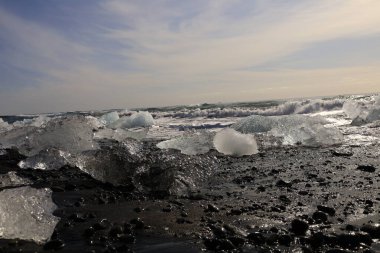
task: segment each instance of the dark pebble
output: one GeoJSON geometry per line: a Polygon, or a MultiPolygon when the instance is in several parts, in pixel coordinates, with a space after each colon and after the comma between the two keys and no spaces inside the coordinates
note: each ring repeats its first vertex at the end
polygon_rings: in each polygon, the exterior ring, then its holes
{"type": "Polygon", "coordinates": [[[136,229],[143,229],[145,226],[144,222],[139,218],[134,218],[136,219],[133,219],[129,222],[132,224],[134,224],[136,229]]]}
{"type": "Polygon", "coordinates": [[[309,229],[309,225],[304,221],[297,219],[296,219],[292,221],[291,225],[291,229],[294,234],[299,235],[305,235],[307,230],[309,229]]]}
{"type": "Polygon", "coordinates": [[[219,208],[216,206],[212,204],[208,204],[207,208],[204,210],[207,212],[219,212],[219,208]]]}
{"type": "Polygon", "coordinates": [[[326,213],[331,216],[334,216],[336,212],[334,208],[329,207],[321,205],[318,205],[317,208],[320,211],[326,213]]]}
{"type": "Polygon", "coordinates": [[[380,239],[380,226],[379,224],[375,225],[365,224],[367,225],[365,225],[361,227],[361,231],[363,231],[367,233],[374,239],[380,239]]]}
{"type": "Polygon", "coordinates": [[[361,165],[357,167],[358,170],[366,172],[375,172],[376,168],[370,165],[361,165]]]}
{"type": "Polygon", "coordinates": [[[291,187],[292,185],[292,183],[288,181],[280,180],[279,180],[276,182],[276,186],[281,187],[291,187]]]}
{"type": "Polygon", "coordinates": [[[312,218],[318,223],[327,221],[328,217],[327,216],[324,212],[318,211],[317,211],[313,213],[312,218]]]}
{"type": "Polygon", "coordinates": [[[255,232],[251,233],[247,235],[247,239],[251,242],[256,245],[263,245],[265,242],[265,237],[259,232],[255,232]]]}

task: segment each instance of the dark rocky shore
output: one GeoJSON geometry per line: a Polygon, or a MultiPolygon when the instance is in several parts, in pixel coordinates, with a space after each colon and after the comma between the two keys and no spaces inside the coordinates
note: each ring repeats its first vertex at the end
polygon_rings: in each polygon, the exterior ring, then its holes
{"type": "MultiPolygon", "coordinates": [[[[58,170],[46,171],[18,168],[17,163],[24,158],[12,149],[0,157],[0,174],[15,170],[18,176],[32,180],[34,188],[52,188],[53,200],[59,208],[53,214],[61,218],[50,241],[43,245],[20,240],[0,240],[0,252],[202,252],[327,252],[331,253],[346,252],[380,252],[380,172],[379,145],[346,149],[330,148],[283,147],[262,149],[259,154],[245,157],[224,156],[214,151],[196,157],[200,159],[210,159],[214,161],[211,175],[199,181],[196,188],[186,194],[171,194],[170,188],[175,182],[163,169],[151,170],[145,178],[139,180],[149,180],[150,191],[144,191],[132,180],[120,186],[97,181],[87,174],[76,168],[64,167],[58,170]]],[[[194,159],[173,151],[168,151],[182,159],[194,159]]],[[[164,152],[150,145],[150,153],[164,152]]]]}

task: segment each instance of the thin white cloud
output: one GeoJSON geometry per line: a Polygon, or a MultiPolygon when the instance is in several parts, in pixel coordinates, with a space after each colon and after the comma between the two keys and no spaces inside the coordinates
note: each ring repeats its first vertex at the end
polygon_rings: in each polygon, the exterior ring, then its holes
{"type": "Polygon", "coordinates": [[[240,101],[263,99],[380,91],[380,62],[367,66],[355,66],[350,68],[310,69],[278,69],[263,72],[256,67],[306,48],[316,43],[338,39],[355,38],[380,34],[380,0],[331,0],[286,2],[257,0],[256,7],[241,17],[227,14],[229,9],[244,2],[239,0],[207,1],[148,1],[132,1],[108,0],[100,5],[104,14],[112,17],[117,26],[98,25],[101,29],[94,31],[85,31],[91,36],[101,37],[106,41],[123,45],[116,48],[105,46],[109,55],[117,55],[121,60],[117,69],[105,67],[101,59],[94,57],[97,47],[88,43],[84,46],[80,41],[65,37],[59,30],[23,19],[0,9],[0,36],[16,44],[16,50],[8,52],[9,65],[43,74],[38,87],[26,87],[22,90],[0,91],[0,113],[22,113],[61,111],[84,109],[97,109],[207,102],[240,101]]]}

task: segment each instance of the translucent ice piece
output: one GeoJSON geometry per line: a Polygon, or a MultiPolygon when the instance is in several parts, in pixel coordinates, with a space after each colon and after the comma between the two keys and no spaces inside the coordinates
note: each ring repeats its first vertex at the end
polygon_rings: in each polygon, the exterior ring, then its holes
{"type": "Polygon", "coordinates": [[[112,112],[105,114],[100,117],[100,121],[106,125],[108,125],[118,120],[119,118],[119,114],[116,112],[112,112]]]}
{"type": "Polygon", "coordinates": [[[184,154],[190,155],[203,154],[208,152],[213,146],[213,140],[214,134],[209,132],[201,131],[202,132],[197,132],[189,134],[179,137],[158,143],[157,147],[161,149],[173,149],[180,150],[184,154]]]}
{"type": "Polygon", "coordinates": [[[242,134],[231,128],[227,128],[218,132],[215,136],[213,142],[215,147],[218,152],[228,155],[238,155],[236,156],[250,155],[258,153],[257,143],[253,135],[247,134],[242,134]]]}
{"type": "Polygon", "coordinates": [[[106,128],[98,131],[94,134],[94,138],[97,139],[113,139],[122,142],[130,138],[138,140],[142,140],[143,139],[147,136],[148,130],[147,128],[131,129],[128,130],[119,128],[115,129],[106,128]]]}
{"type": "Polygon", "coordinates": [[[276,116],[264,116],[254,115],[243,119],[234,124],[232,127],[236,130],[242,133],[254,133],[267,132],[273,129],[278,128],[287,129],[291,129],[295,127],[304,123],[317,124],[328,124],[327,120],[320,116],[311,117],[303,115],[298,115],[276,116]]]}
{"type": "Polygon", "coordinates": [[[17,128],[2,134],[0,137],[0,143],[5,147],[10,147],[14,146],[18,148],[19,152],[25,155],[30,156],[36,155],[41,151],[50,148],[54,148],[72,153],[74,153],[97,148],[96,144],[93,140],[93,126],[90,119],[88,119],[82,116],[69,117],[57,118],[46,123],[45,128],[38,128],[29,126],[27,127],[17,128]]]}
{"type": "Polygon", "coordinates": [[[322,146],[337,145],[343,143],[343,136],[341,132],[335,127],[327,128],[320,124],[309,124],[305,123],[290,129],[285,129],[277,128],[272,130],[272,134],[276,136],[283,136],[283,145],[290,145],[301,144],[305,146],[309,146],[314,147],[322,146]]]}
{"type": "Polygon", "coordinates": [[[40,243],[47,241],[51,236],[55,227],[60,219],[52,214],[56,207],[52,200],[52,191],[49,189],[36,189],[28,186],[11,189],[7,189],[0,192],[0,238],[31,240],[40,243]]]}
{"type": "Polygon", "coordinates": [[[69,153],[53,148],[49,148],[41,151],[36,155],[28,157],[24,160],[19,162],[18,166],[23,169],[30,168],[42,170],[52,170],[59,169],[66,165],[75,165],[73,159],[69,153]]]}

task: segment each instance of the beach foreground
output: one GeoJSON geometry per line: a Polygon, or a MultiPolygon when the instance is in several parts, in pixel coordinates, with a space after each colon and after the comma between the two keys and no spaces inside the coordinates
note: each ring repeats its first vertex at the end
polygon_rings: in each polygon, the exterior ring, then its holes
{"type": "MultiPolygon", "coordinates": [[[[56,170],[19,169],[17,165],[24,157],[13,149],[0,156],[0,173],[4,174],[14,170],[19,177],[30,179],[30,185],[35,188],[51,188],[53,201],[58,207],[54,213],[60,220],[49,242],[40,244],[16,239],[0,239],[0,252],[47,252],[57,250],[62,252],[177,252],[223,251],[230,252],[380,252],[380,220],[380,162],[378,158],[379,144],[364,146],[357,146],[344,149],[338,147],[310,148],[299,146],[286,146],[279,148],[264,148],[256,155],[237,157],[220,154],[214,150],[196,157],[212,162],[209,175],[197,183],[197,190],[174,192],[179,187],[174,175],[163,175],[161,170],[150,170],[151,182],[143,187],[134,181],[120,186],[99,182],[77,168],[66,167],[56,170]]],[[[154,141],[143,143],[153,156],[164,151],[157,148],[154,141]]],[[[180,160],[189,157],[171,149],[170,152],[180,160]]]]}

